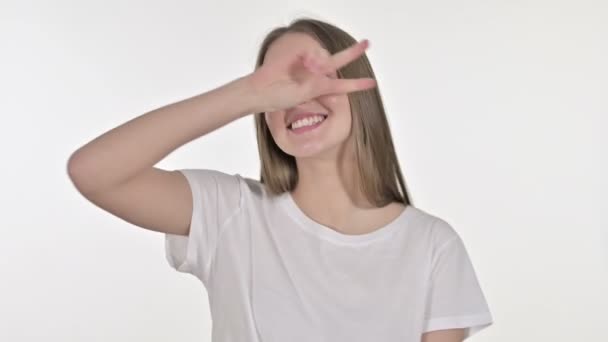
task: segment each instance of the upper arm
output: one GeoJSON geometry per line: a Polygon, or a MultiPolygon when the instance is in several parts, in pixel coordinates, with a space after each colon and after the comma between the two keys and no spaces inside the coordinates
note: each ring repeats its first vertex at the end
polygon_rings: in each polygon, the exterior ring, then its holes
{"type": "Polygon", "coordinates": [[[464,328],[457,328],[455,329],[450,329],[430,331],[422,334],[421,342],[462,342],[464,339],[464,328]]]}
{"type": "Polygon", "coordinates": [[[130,223],[146,229],[179,235],[188,235],[193,207],[191,192],[186,178],[178,171],[168,171],[153,167],[142,172],[125,183],[93,193],[83,194],[87,199],[102,209],[130,223]]]}

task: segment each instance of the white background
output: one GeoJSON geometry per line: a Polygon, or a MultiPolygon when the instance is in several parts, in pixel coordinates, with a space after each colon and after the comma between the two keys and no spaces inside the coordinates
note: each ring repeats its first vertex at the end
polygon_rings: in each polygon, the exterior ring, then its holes
{"type": "MultiPolygon", "coordinates": [[[[303,14],[332,22],[359,39],[370,38],[368,55],[376,73],[403,171],[416,206],[449,221],[464,239],[496,322],[471,341],[607,341],[608,265],[606,136],[608,107],[608,4],[604,1],[375,1],[277,0],[228,2],[196,1],[2,1],[0,11],[0,112],[2,116],[0,189],[0,341],[210,341],[210,322],[206,290],[195,277],[173,271],[165,261],[163,234],[136,227],[96,207],[79,194],[67,176],[66,165],[71,152],[102,133],[152,109],[207,91],[253,70],[255,55],[265,33],[303,14]]],[[[247,116],[178,149],[156,165],[164,169],[208,167],[257,179],[259,166],[252,116],[247,116]]]]}

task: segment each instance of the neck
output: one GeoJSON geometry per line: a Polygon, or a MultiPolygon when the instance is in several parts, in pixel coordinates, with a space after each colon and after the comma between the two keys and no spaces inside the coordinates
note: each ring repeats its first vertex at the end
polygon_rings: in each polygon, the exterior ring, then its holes
{"type": "Polygon", "coordinates": [[[298,182],[295,189],[291,193],[293,198],[303,210],[312,216],[324,222],[329,222],[341,225],[357,214],[376,207],[369,202],[359,188],[359,176],[357,172],[358,168],[353,161],[338,163],[334,160],[304,159],[297,159],[298,177],[298,182]]]}

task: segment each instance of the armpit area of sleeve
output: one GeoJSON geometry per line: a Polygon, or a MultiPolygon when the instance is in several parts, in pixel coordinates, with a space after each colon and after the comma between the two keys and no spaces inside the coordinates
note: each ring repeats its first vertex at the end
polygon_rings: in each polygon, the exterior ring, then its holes
{"type": "Polygon", "coordinates": [[[192,225],[190,229],[189,236],[177,235],[166,233],[165,236],[165,252],[166,258],[170,266],[180,272],[189,273],[193,274],[200,278],[203,278],[198,269],[197,257],[198,251],[197,252],[198,244],[195,242],[200,240],[201,231],[199,225],[192,225]]]}
{"type": "Polygon", "coordinates": [[[165,233],[165,253],[167,261],[171,267],[180,272],[193,274],[206,284],[207,284],[208,265],[204,265],[204,262],[201,257],[205,251],[200,250],[204,246],[201,246],[204,237],[202,214],[200,210],[196,210],[201,207],[201,194],[194,174],[187,170],[180,170],[189,182],[193,203],[193,210],[190,222],[189,236],[165,233]]]}
{"type": "Polygon", "coordinates": [[[425,321],[422,333],[436,330],[440,330],[460,328],[465,328],[465,339],[488,327],[493,324],[493,319],[490,312],[485,312],[477,314],[460,316],[455,316],[439,317],[428,320],[425,321]]]}

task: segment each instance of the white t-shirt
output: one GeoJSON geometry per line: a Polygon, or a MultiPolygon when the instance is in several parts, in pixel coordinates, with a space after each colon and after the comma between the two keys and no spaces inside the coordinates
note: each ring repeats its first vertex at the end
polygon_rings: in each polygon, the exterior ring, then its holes
{"type": "Polygon", "coordinates": [[[422,332],[452,328],[465,328],[467,338],[492,324],[493,319],[466,249],[457,232],[445,221],[410,205],[392,222],[370,233],[359,235],[343,234],[316,222],[302,212],[288,192],[273,197],[258,180],[207,169],[185,169],[180,171],[186,176],[193,196],[193,211],[189,236],[165,234],[166,257],[170,265],[178,271],[192,274],[202,281],[208,293],[212,323],[212,342],[358,342],[420,342],[422,332]]]}

